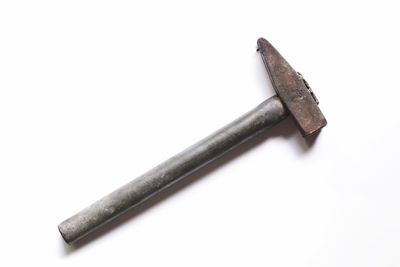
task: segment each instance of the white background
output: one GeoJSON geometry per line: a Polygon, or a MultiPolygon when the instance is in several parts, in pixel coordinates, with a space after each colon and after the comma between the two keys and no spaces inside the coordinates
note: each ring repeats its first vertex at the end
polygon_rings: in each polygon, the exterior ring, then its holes
{"type": "Polygon", "coordinates": [[[400,62],[399,11],[397,1],[229,1],[0,1],[0,197],[1,209],[0,232],[0,266],[40,265],[45,266],[321,266],[400,266],[400,169],[399,66],[400,62]],[[92,236],[76,248],[64,244],[57,230],[58,224],[81,209],[239,116],[274,94],[256,47],[259,36],[267,38],[310,83],[319,99],[329,124],[310,148],[300,136],[290,119],[213,164],[136,212],[131,213],[92,236]]]}

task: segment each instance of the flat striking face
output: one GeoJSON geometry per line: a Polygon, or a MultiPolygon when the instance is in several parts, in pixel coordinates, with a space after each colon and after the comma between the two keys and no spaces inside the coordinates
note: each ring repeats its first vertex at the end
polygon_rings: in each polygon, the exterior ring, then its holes
{"type": "Polygon", "coordinates": [[[260,52],[264,63],[267,69],[273,86],[278,95],[295,120],[301,133],[304,137],[316,133],[327,124],[327,121],[319,108],[316,100],[313,96],[311,91],[307,86],[302,76],[297,73],[279,53],[266,39],[260,38],[258,41],[258,49],[260,52]]]}

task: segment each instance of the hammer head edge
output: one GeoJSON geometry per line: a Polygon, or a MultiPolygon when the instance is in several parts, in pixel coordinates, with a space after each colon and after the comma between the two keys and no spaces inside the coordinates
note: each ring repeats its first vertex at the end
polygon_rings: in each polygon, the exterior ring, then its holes
{"type": "Polygon", "coordinates": [[[290,65],[271,44],[265,38],[259,38],[257,42],[259,51],[269,75],[272,84],[276,92],[295,121],[303,137],[312,135],[320,131],[323,127],[327,125],[327,121],[318,106],[318,101],[311,89],[300,73],[296,72],[290,65]]]}

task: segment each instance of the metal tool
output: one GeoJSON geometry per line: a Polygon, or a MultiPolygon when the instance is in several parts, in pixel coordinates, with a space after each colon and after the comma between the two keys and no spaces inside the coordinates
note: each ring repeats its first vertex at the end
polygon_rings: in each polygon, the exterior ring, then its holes
{"type": "Polygon", "coordinates": [[[291,115],[296,123],[303,137],[314,134],[327,124],[326,120],[318,107],[318,101],[308,84],[299,73],[294,70],[271,44],[261,37],[258,41],[258,48],[268,72],[277,95],[266,100],[244,115],[212,134],[164,162],[108,195],[61,223],[58,227],[62,236],[67,243],[72,243],[80,239],[100,226],[139,204],[220,156],[235,147],[264,130],[271,127],[291,115]]]}

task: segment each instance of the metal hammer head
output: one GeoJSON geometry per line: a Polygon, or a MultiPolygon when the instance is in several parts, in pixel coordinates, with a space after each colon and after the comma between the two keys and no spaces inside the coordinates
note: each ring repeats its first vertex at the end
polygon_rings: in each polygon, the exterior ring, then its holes
{"type": "Polygon", "coordinates": [[[301,74],[295,71],[273,46],[264,38],[260,38],[258,41],[258,51],[260,51],[263,61],[267,69],[273,86],[278,95],[296,122],[300,131],[304,137],[316,133],[328,123],[318,106],[318,101],[308,84],[301,75],[301,74]]]}

